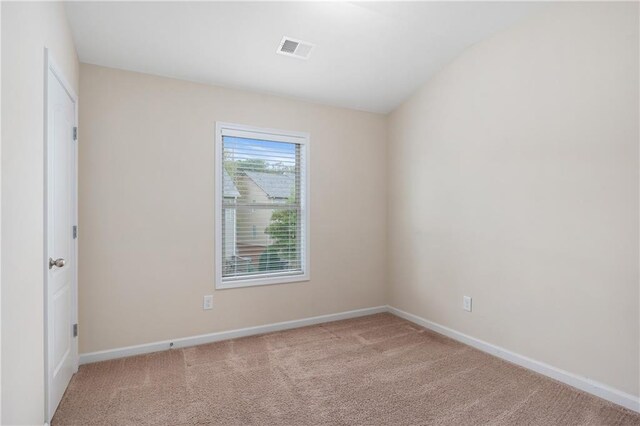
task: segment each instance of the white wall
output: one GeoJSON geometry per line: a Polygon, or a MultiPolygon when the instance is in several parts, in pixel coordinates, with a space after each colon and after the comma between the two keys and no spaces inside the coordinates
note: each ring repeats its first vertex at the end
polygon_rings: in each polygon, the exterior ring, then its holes
{"type": "Polygon", "coordinates": [[[639,395],[639,255],[638,240],[639,164],[638,3],[576,3],[551,6],[542,13],[471,48],[449,65],[389,117],[389,207],[390,305],[540,361],[601,382],[633,395],[639,395]],[[473,314],[462,311],[462,295],[473,296],[473,314]]]}
{"type": "Polygon", "coordinates": [[[375,306],[385,304],[385,235],[386,213],[385,116],[317,105],[270,96],[81,64],[79,115],[79,229],[80,353],[84,353],[375,306]],[[214,133],[216,121],[310,132],[310,196],[311,282],[214,291],[214,133]],[[214,294],[214,310],[202,311],[202,297],[207,294],[214,294]]]}
{"type": "Polygon", "coordinates": [[[44,424],[43,267],[44,263],[43,246],[43,137],[44,47],[50,48],[54,58],[74,88],[78,90],[78,60],[61,3],[2,3],[2,71],[2,123],[1,204],[2,262],[1,274],[2,394],[2,424],[44,424]]]}
{"type": "MultiPolygon", "coordinates": [[[[2,237],[1,216],[2,218],[1,209],[1,204],[2,184],[1,186],[2,178],[1,168],[2,160],[1,154],[2,130],[2,120],[0,116],[0,321],[1,323],[2,313],[2,308],[1,310],[2,302],[1,292],[2,286],[2,265],[1,258],[2,260],[1,252],[2,254],[1,245],[2,237]]],[[[2,355],[2,328],[0,323],[0,425],[2,422],[2,355]]],[[[1,97],[2,89],[1,79],[2,74],[1,69],[2,68],[0,65],[0,95],[1,97]]],[[[0,24],[1,26],[2,14],[2,7],[0,7],[0,24]]],[[[0,47],[2,39],[1,32],[0,32],[0,47]]],[[[1,65],[1,59],[0,62],[1,65]]],[[[1,111],[1,105],[0,108],[1,111]]]]}

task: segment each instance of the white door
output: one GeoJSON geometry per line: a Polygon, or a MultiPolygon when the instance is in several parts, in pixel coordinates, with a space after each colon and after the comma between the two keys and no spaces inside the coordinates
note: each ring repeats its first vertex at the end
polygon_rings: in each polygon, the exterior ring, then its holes
{"type": "Polygon", "coordinates": [[[46,291],[46,337],[47,401],[47,416],[50,421],[77,367],[77,347],[74,329],[76,313],[76,274],[75,243],[73,227],[75,221],[76,155],[74,138],[75,116],[75,100],[56,74],[55,69],[50,66],[47,70],[47,115],[46,119],[47,147],[46,174],[47,178],[46,207],[46,245],[45,268],[47,274],[46,291]]]}

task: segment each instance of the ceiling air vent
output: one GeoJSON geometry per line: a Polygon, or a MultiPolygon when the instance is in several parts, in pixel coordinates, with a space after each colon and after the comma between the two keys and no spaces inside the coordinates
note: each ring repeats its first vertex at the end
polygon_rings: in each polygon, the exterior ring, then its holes
{"type": "Polygon", "coordinates": [[[276,52],[276,53],[300,59],[308,59],[314,47],[314,45],[310,43],[298,40],[285,36],[280,43],[276,52]]]}

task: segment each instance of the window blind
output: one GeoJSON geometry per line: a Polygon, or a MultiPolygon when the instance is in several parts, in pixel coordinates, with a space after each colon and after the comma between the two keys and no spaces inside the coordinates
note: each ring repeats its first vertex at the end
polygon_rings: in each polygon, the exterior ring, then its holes
{"type": "Polygon", "coordinates": [[[252,138],[233,135],[222,135],[222,184],[223,190],[222,211],[222,282],[230,282],[258,278],[299,275],[305,272],[305,197],[305,148],[300,143],[252,138]]]}

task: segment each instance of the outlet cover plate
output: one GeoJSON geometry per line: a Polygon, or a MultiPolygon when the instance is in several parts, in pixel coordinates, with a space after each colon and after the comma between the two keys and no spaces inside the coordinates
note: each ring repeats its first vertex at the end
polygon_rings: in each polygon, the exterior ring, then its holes
{"type": "Polygon", "coordinates": [[[203,310],[211,310],[213,307],[213,296],[211,295],[205,295],[203,299],[203,310]]]}
{"type": "Polygon", "coordinates": [[[472,298],[469,296],[463,296],[463,309],[466,311],[471,312],[472,310],[472,298]]]}

